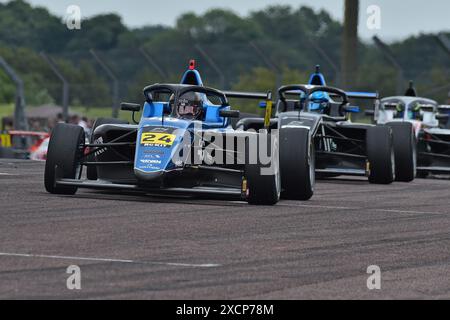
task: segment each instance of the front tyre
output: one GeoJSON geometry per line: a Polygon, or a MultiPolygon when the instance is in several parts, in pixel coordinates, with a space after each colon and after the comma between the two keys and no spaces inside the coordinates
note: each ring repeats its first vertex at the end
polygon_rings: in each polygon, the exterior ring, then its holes
{"type": "Polygon", "coordinates": [[[56,180],[61,178],[70,179],[77,179],[81,174],[81,167],[80,160],[83,155],[85,140],[85,134],[82,127],[75,125],[61,123],[56,125],[52,132],[49,144],[45,168],[44,181],[46,190],[50,193],[55,194],[64,194],[68,195],[75,194],[77,190],[77,187],[69,186],[56,186],[56,180]]]}
{"type": "Polygon", "coordinates": [[[310,199],[313,195],[315,186],[315,152],[313,143],[311,142],[310,131],[305,128],[282,128],[280,131],[280,164],[282,193],[281,198],[291,200],[301,200],[305,201],[310,199]]]}
{"type": "Polygon", "coordinates": [[[393,142],[395,157],[396,181],[405,182],[412,182],[416,176],[417,170],[417,159],[416,138],[412,124],[408,122],[393,122],[386,124],[392,129],[393,135],[393,142]]]}
{"type": "Polygon", "coordinates": [[[247,182],[247,200],[250,205],[274,205],[279,201],[281,188],[279,165],[279,157],[278,138],[269,134],[261,133],[257,135],[256,139],[247,139],[246,146],[246,156],[245,175],[247,182]],[[257,155],[263,154],[267,156],[270,152],[270,163],[264,165],[258,155],[255,164],[250,163],[250,153],[251,151],[255,157],[255,151],[257,155]],[[262,146],[264,150],[259,151],[262,146]],[[274,139],[272,143],[270,138],[274,139]]]}
{"type": "Polygon", "coordinates": [[[391,128],[387,126],[376,126],[368,128],[367,132],[366,143],[368,162],[369,160],[369,182],[375,184],[391,184],[395,179],[395,158],[391,128]]]}

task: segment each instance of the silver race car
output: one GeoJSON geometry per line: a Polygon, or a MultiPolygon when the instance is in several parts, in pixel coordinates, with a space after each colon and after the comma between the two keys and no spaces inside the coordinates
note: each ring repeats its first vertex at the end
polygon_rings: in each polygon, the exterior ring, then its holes
{"type": "Polygon", "coordinates": [[[369,110],[367,113],[374,116],[374,119],[377,124],[387,124],[394,128],[394,142],[398,147],[396,153],[396,162],[398,166],[409,165],[410,159],[403,159],[404,155],[401,150],[409,147],[409,142],[402,136],[395,133],[395,127],[406,123],[410,124],[411,128],[414,132],[414,141],[412,145],[414,149],[414,165],[418,177],[427,177],[430,173],[441,174],[450,174],[450,129],[448,129],[448,123],[450,106],[439,106],[436,101],[418,96],[412,82],[409,87],[404,96],[395,96],[382,99],[380,104],[373,110],[369,110]]]}

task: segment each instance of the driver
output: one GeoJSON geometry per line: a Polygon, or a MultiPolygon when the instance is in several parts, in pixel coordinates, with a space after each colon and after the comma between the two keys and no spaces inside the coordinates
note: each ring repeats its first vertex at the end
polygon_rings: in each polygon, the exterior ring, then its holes
{"type": "Polygon", "coordinates": [[[326,112],[329,106],[330,99],[329,95],[325,92],[319,91],[317,91],[313,93],[312,92],[309,104],[309,110],[313,112],[323,113],[327,113],[326,112]]]}
{"type": "Polygon", "coordinates": [[[203,117],[204,110],[203,106],[203,102],[199,93],[192,92],[188,92],[178,98],[178,100],[176,108],[176,112],[180,119],[196,120],[201,120],[203,117]]]}
{"type": "Polygon", "coordinates": [[[421,110],[420,108],[421,104],[417,102],[418,103],[413,104],[410,108],[408,112],[408,119],[413,120],[421,120],[422,114],[421,115],[421,110]]]}

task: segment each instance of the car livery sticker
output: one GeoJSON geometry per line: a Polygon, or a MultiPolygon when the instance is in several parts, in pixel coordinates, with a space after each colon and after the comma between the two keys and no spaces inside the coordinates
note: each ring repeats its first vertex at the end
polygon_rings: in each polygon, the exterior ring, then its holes
{"type": "Polygon", "coordinates": [[[172,134],[163,133],[155,132],[143,132],[141,136],[141,140],[140,141],[141,145],[148,147],[170,147],[174,143],[176,136],[172,134]]]}
{"type": "Polygon", "coordinates": [[[152,172],[166,170],[172,167],[171,162],[172,154],[180,141],[175,132],[178,128],[168,127],[149,126],[143,127],[138,139],[138,144],[136,152],[135,165],[135,169],[145,172],[152,172]]]}

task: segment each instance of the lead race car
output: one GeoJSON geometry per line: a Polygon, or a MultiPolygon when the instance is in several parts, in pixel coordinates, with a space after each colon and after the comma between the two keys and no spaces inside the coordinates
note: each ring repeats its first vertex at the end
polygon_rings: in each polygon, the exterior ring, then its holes
{"type": "Polygon", "coordinates": [[[374,121],[378,124],[389,124],[394,127],[399,126],[409,126],[414,133],[412,141],[408,140],[403,136],[394,131],[394,138],[405,148],[413,148],[415,154],[414,167],[417,171],[418,177],[427,177],[430,173],[441,174],[450,174],[450,132],[448,125],[450,106],[440,105],[434,100],[418,96],[417,92],[412,81],[406,91],[404,96],[396,96],[383,98],[380,104],[375,106],[374,110],[369,110],[367,113],[374,116],[374,121]]]}
{"type": "MultiPolygon", "coordinates": [[[[317,65],[316,72],[311,75],[308,85],[290,85],[281,87],[278,91],[279,99],[277,103],[276,118],[271,119],[271,127],[280,129],[280,165],[282,188],[282,197],[287,199],[306,198],[312,193],[311,188],[314,184],[315,176],[322,177],[333,177],[341,175],[362,176],[367,176],[370,183],[381,184],[390,184],[396,179],[395,154],[391,127],[384,125],[376,125],[352,122],[349,115],[360,111],[359,107],[350,105],[350,99],[359,99],[369,100],[378,103],[378,93],[346,92],[336,88],[327,86],[323,75],[317,65]],[[308,171],[291,172],[290,169],[305,162],[309,164],[308,171]],[[310,151],[306,156],[297,148],[305,146],[308,141],[312,141],[310,151]],[[303,190],[298,182],[306,179],[309,183],[309,187],[303,190]],[[289,127],[291,131],[284,131],[289,127]]],[[[261,126],[263,120],[254,118],[243,119],[239,124],[243,128],[256,127],[261,126]]],[[[401,172],[399,179],[404,179],[405,173],[401,172]]],[[[404,129],[412,136],[411,129],[404,129]]],[[[412,159],[412,153],[408,152],[407,156],[412,159]]]]}
{"type": "MultiPolygon", "coordinates": [[[[227,96],[221,91],[203,86],[200,75],[192,61],[189,70],[185,71],[181,84],[156,84],[144,88],[145,101],[140,121],[129,125],[117,120],[97,121],[91,142],[86,144],[83,128],[67,124],[57,124],[51,136],[45,169],[45,189],[52,194],[74,194],[78,188],[132,190],[151,194],[196,196],[244,200],[256,205],[273,205],[278,202],[280,194],[280,178],[278,166],[278,137],[265,131],[255,132],[231,129],[230,118],[239,117],[239,112],[230,109],[227,96]],[[82,167],[90,168],[87,179],[82,179],[82,167]]],[[[230,92],[228,97],[270,100],[270,94],[230,92]]],[[[122,103],[122,109],[133,112],[133,121],[136,112],[142,110],[139,104],[122,103]]]]}

